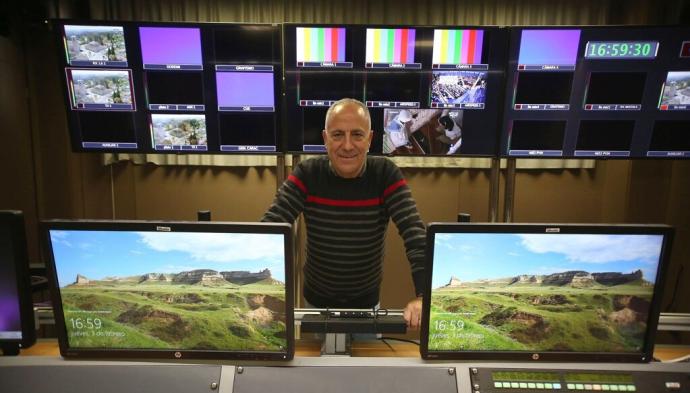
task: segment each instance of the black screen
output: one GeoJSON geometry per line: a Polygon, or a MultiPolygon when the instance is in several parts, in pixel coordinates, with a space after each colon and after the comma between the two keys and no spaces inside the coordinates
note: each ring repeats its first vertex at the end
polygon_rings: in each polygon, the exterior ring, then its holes
{"type": "Polygon", "coordinates": [[[221,145],[237,145],[254,146],[258,145],[267,146],[275,146],[276,142],[273,130],[277,127],[274,123],[276,120],[272,117],[267,117],[260,113],[240,113],[231,115],[221,114],[219,127],[220,131],[220,141],[221,145]]]}
{"type": "Polygon", "coordinates": [[[401,72],[372,72],[367,75],[366,86],[366,101],[383,101],[406,102],[417,102],[422,101],[420,92],[421,88],[421,74],[417,73],[401,72]]]}
{"type": "Polygon", "coordinates": [[[649,151],[690,151],[690,120],[683,120],[679,121],[656,121],[654,127],[649,151]]]}
{"type": "Polygon", "coordinates": [[[298,87],[299,89],[299,100],[338,100],[345,97],[351,97],[356,98],[358,88],[355,84],[355,75],[351,73],[341,72],[304,72],[299,75],[298,87]]]}
{"type": "Polygon", "coordinates": [[[570,72],[519,72],[517,91],[515,99],[515,104],[569,104],[571,89],[574,75],[570,72]]]}
{"type": "Polygon", "coordinates": [[[203,77],[202,73],[196,72],[181,72],[177,73],[161,72],[146,72],[146,79],[148,103],[151,105],[166,104],[199,105],[204,105],[203,82],[203,77]]]}
{"type": "Polygon", "coordinates": [[[239,26],[235,26],[219,28],[214,31],[214,44],[216,61],[221,62],[233,62],[241,64],[272,64],[275,60],[273,54],[273,46],[280,43],[273,43],[274,30],[272,26],[239,26]],[[268,46],[267,43],[273,44],[268,46]]]}
{"type": "Polygon", "coordinates": [[[562,150],[566,121],[523,121],[519,120],[513,122],[512,132],[510,139],[510,150],[562,150]]]}
{"type": "Polygon", "coordinates": [[[78,122],[81,132],[81,138],[84,143],[93,142],[104,142],[137,143],[134,119],[134,114],[127,112],[116,113],[112,112],[107,113],[97,112],[83,112],[78,114],[78,122]]]}
{"type": "Polygon", "coordinates": [[[642,100],[646,77],[646,73],[629,73],[607,72],[597,72],[591,74],[588,89],[586,101],[587,104],[640,104],[642,100]]]}
{"type": "Polygon", "coordinates": [[[577,142],[577,150],[608,151],[629,151],[635,122],[630,120],[617,121],[613,120],[588,120],[581,122],[577,142]]]}

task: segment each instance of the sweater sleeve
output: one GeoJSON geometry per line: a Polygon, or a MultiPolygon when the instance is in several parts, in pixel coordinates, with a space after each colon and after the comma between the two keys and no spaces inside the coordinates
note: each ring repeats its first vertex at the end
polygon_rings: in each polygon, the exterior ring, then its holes
{"type": "Polygon", "coordinates": [[[302,166],[298,165],[293,172],[285,181],[278,190],[272,203],[264,214],[261,219],[262,222],[283,222],[292,224],[303,210],[307,194],[307,190],[302,180],[304,177],[302,166]]]}
{"type": "Polygon", "coordinates": [[[419,296],[423,295],[425,284],[425,263],[426,229],[417,210],[416,203],[412,197],[411,191],[398,167],[391,163],[390,173],[386,182],[387,186],[383,194],[383,200],[388,213],[395,224],[406,248],[406,254],[411,267],[412,276],[415,288],[415,294],[419,296]]]}

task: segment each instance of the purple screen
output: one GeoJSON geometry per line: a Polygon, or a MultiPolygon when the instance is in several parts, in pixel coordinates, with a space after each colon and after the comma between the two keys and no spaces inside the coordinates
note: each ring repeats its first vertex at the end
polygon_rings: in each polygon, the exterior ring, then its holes
{"type": "Polygon", "coordinates": [[[20,309],[17,289],[14,254],[10,236],[10,232],[8,228],[0,228],[0,333],[12,331],[21,331],[20,309]]]}
{"type": "Polygon", "coordinates": [[[274,107],[274,80],[272,72],[216,72],[217,88],[218,106],[224,107],[253,106],[274,107]]]}
{"type": "Polygon", "coordinates": [[[179,65],[202,65],[201,45],[199,28],[157,27],[139,27],[141,45],[142,59],[143,64],[151,64],[166,65],[170,64],[179,65]]]}
{"type": "Polygon", "coordinates": [[[521,39],[518,64],[531,65],[575,65],[577,56],[580,34],[580,30],[523,30],[521,39]]]}

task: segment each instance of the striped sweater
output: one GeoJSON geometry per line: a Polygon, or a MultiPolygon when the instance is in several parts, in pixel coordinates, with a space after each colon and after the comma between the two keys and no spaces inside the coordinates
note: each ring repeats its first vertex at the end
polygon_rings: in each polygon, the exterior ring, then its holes
{"type": "Polygon", "coordinates": [[[307,231],[306,261],[304,267],[304,296],[309,303],[317,307],[368,308],[378,304],[384,252],[384,241],[388,222],[392,218],[405,244],[407,257],[411,267],[416,294],[421,295],[423,291],[424,279],[425,226],[421,220],[409,188],[398,167],[391,161],[382,157],[368,157],[362,175],[352,179],[341,178],[331,169],[327,155],[300,162],[278,191],[275,199],[261,221],[292,223],[300,213],[304,214],[307,231]]]}

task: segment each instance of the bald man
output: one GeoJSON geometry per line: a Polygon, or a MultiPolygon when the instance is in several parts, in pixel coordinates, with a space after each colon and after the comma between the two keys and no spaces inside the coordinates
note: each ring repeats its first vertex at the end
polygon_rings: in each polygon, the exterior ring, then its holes
{"type": "Polygon", "coordinates": [[[392,219],[404,241],[407,258],[410,264],[416,297],[407,303],[404,313],[408,326],[416,330],[420,324],[424,277],[425,227],[420,217],[408,186],[399,169],[393,162],[383,157],[367,157],[373,136],[369,111],[365,105],[357,100],[346,98],[336,102],[328,109],[322,134],[328,155],[301,161],[278,191],[275,199],[261,221],[293,223],[300,213],[304,214],[307,231],[307,256],[304,268],[304,296],[308,303],[319,308],[372,308],[378,304],[382,274],[385,236],[388,222],[392,219]]]}

